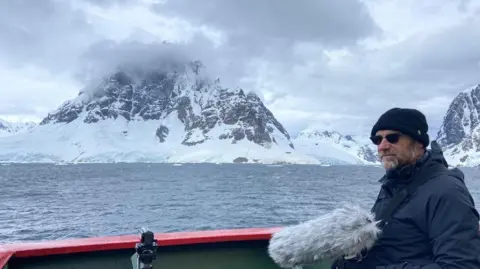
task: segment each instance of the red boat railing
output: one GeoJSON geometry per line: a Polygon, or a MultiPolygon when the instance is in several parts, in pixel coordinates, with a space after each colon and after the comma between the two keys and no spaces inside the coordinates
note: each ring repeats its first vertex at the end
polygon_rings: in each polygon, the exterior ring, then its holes
{"type": "MultiPolygon", "coordinates": [[[[88,238],[59,240],[35,242],[16,243],[0,245],[0,268],[4,267],[12,256],[17,257],[28,257],[85,252],[89,252],[109,250],[134,249],[135,245],[139,240],[139,235],[124,235],[122,236],[111,236],[88,238]]],[[[240,241],[261,240],[269,240],[272,234],[280,229],[278,226],[273,228],[257,228],[235,229],[185,232],[161,233],[156,233],[155,238],[160,246],[186,245],[193,244],[240,241]]]]}

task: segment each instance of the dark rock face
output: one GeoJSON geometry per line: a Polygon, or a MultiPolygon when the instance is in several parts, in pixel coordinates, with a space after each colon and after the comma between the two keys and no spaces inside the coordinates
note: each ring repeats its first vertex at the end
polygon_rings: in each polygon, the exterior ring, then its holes
{"type": "MultiPolygon", "coordinates": [[[[193,62],[184,69],[165,71],[152,71],[144,72],[140,75],[122,71],[118,71],[108,78],[104,80],[89,94],[81,92],[76,100],[66,102],[58,109],[44,118],[40,125],[62,123],[69,123],[81,117],[84,124],[93,124],[106,119],[115,119],[122,117],[128,121],[162,120],[174,112],[184,126],[185,135],[182,144],[189,146],[196,145],[210,139],[229,139],[233,143],[245,139],[268,148],[272,143],[276,143],[273,133],[283,136],[289,141],[290,137],[287,131],[275,118],[271,111],[266,108],[258,96],[253,93],[246,93],[241,89],[234,90],[222,88],[218,79],[213,82],[201,76],[203,65],[199,62],[193,62]],[[208,133],[213,129],[222,125],[222,133],[215,135],[208,133]],[[199,140],[198,133],[203,136],[199,140]]],[[[167,126],[160,124],[155,134],[161,144],[165,142],[170,132],[167,126]]]]}
{"type": "Polygon", "coordinates": [[[365,146],[360,147],[360,148],[358,151],[358,155],[363,157],[363,159],[369,162],[375,163],[375,162],[379,161],[378,158],[378,157],[374,150],[373,150],[369,147],[365,145],[365,146]]]}
{"type": "Polygon", "coordinates": [[[244,157],[238,157],[234,159],[233,162],[234,163],[244,163],[248,162],[248,159],[244,157]]]}
{"type": "MultiPolygon", "coordinates": [[[[470,91],[462,92],[455,97],[449,107],[437,136],[437,140],[440,146],[445,150],[451,149],[453,154],[465,154],[461,152],[470,150],[479,151],[480,149],[480,143],[477,131],[479,125],[480,107],[480,85],[478,85],[470,91]]],[[[465,155],[461,158],[463,162],[467,160],[468,156],[465,155]]]]}
{"type": "Polygon", "coordinates": [[[7,131],[10,129],[9,127],[1,122],[0,123],[0,130],[7,131]]]}

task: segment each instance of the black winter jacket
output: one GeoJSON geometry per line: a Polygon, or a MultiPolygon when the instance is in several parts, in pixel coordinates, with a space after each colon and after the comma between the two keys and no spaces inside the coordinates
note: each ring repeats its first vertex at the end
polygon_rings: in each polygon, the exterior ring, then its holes
{"type": "Polygon", "coordinates": [[[387,173],[380,181],[382,185],[377,199],[372,209],[376,216],[384,210],[395,193],[418,175],[420,169],[427,169],[428,173],[441,170],[441,174],[432,178],[419,187],[416,192],[401,205],[383,229],[382,234],[374,247],[360,260],[347,260],[344,268],[367,269],[373,268],[396,269],[480,269],[480,250],[479,215],[475,207],[474,202],[464,181],[464,174],[457,168],[450,170],[437,143],[433,141],[431,147],[422,160],[411,166],[387,173]]]}

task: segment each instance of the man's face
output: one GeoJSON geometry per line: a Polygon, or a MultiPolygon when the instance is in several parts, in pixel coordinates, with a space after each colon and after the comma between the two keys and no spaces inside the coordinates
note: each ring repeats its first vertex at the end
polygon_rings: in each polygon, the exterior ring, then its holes
{"type": "Polygon", "coordinates": [[[381,130],[376,133],[376,135],[372,140],[377,146],[378,154],[381,161],[383,165],[386,170],[394,169],[402,166],[410,164],[415,162],[418,156],[417,151],[417,146],[414,140],[407,136],[400,133],[400,132],[389,130],[381,130]]]}

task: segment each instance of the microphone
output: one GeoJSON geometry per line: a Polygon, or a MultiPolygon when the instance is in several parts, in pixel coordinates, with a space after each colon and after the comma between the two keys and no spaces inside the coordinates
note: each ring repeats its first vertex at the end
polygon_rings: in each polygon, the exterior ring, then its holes
{"type": "Polygon", "coordinates": [[[352,257],[360,254],[364,250],[368,250],[373,246],[381,232],[380,228],[376,225],[381,221],[376,221],[374,214],[359,207],[353,204],[345,204],[344,206],[314,219],[296,225],[288,226],[273,234],[269,242],[268,251],[269,255],[278,266],[285,268],[292,268],[298,266],[305,266],[328,260],[332,261],[341,257],[352,257]]]}

